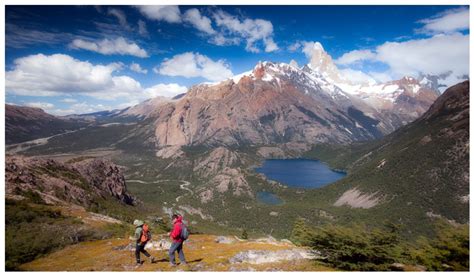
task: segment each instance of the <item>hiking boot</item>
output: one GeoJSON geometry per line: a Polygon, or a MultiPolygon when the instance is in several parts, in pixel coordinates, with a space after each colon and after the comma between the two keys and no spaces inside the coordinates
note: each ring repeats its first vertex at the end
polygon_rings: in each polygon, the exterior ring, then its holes
{"type": "Polygon", "coordinates": [[[172,263],[170,263],[170,267],[176,267],[177,265],[178,264],[172,263]]]}

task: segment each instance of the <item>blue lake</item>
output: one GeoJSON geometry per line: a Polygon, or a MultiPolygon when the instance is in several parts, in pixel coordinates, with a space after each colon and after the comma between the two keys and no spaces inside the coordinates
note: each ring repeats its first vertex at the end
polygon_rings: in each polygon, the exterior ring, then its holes
{"type": "Polygon", "coordinates": [[[257,195],[257,200],[263,203],[270,205],[278,205],[283,203],[283,202],[279,197],[274,194],[268,192],[262,191],[264,192],[258,192],[257,195]]]}
{"type": "Polygon", "coordinates": [[[264,162],[263,166],[255,169],[256,172],[264,174],[268,179],[277,181],[289,187],[310,189],[319,188],[336,181],[346,176],[346,173],[331,170],[327,165],[318,160],[300,159],[269,159],[264,162]]]}

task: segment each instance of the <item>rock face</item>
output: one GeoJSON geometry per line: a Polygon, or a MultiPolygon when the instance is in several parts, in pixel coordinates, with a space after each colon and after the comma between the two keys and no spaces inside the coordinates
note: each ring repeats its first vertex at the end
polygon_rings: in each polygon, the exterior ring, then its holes
{"type": "Polygon", "coordinates": [[[110,195],[116,198],[126,204],[132,205],[134,200],[128,193],[125,182],[125,178],[121,169],[109,160],[101,159],[94,159],[92,160],[86,160],[74,163],[71,165],[72,169],[77,171],[82,177],[102,195],[110,195]]]}
{"type": "Polygon", "coordinates": [[[349,97],[339,90],[336,96],[329,94],[314,81],[311,76],[300,70],[285,64],[266,63],[258,64],[252,73],[242,76],[237,83],[232,80],[225,81],[215,85],[199,85],[192,87],[186,95],[174,104],[170,104],[161,108],[157,115],[155,133],[158,146],[179,145],[225,145],[266,144],[292,142],[349,142],[353,140],[364,140],[381,136],[382,132],[377,127],[379,120],[366,115],[355,106],[351,105],[350,109],[340,106],[334,97],[349,97]],[[358,116],[350,116],[350,111],[358,116]]]}
{"type": "Polygon", "coordinates": [[[39,138],[46,137],[72,130],[74,130],[87,125],[87,123],[79,120],[65,119],[48,114],[41,109],[37,108],[9,105],[5,103],[5,134],[6,144],[10,144],[23,142],[39,138]]]}
{"type": "Polygon", "coordinates": [[[108,160],[100,159],[85,160],[73,163],[66,164],[52,159],[30,158],[18,156],[6,156],[6,167],[5,171],[6,191],[6,196],[30,196],[36,194],[45,202],[53,204],[63,202],[68,202],[77,204],[88,207],[98,197],[106,198],[111,196],[126,204],[133,205],[135,200],[127,191],[124,177],[120,168],[108,160]]]}
{"type": "Polygon", "coordinates": [[[416,119],[426,112],[439,95],[436,91],[424,86],[417,80],[411,77],[405,77],[399,80],[391,81],[383,84],[367,86],[363,86],[355,89],[352,93],[374,107],[379,111],[390,116],[397,115],[400,125],[404,125],[416,119]]]}
{"type": "Polygon", "coordinates": [[[313,59],[310,64],[300,68],[295,64],[264,62],[258,63],[253,70],[230,79],[214,84],[202,84],[194,86],[182,97],[173,101],[153,100],[129,109],[136,115],[143,111],[143,116],[154,119],[156,147],[194,145],[221,146],[264,145],[290,143],[347,143],[379,138],[412,121],[425,112],[438,95],[435,91],[420,85],[416,79],[407,77],[400,80],[382,84],[372,84],[356,85],[343,78],[331,58],[322,48],[315,48],[313,57],[320,55],[320,59],[313,59]]]}

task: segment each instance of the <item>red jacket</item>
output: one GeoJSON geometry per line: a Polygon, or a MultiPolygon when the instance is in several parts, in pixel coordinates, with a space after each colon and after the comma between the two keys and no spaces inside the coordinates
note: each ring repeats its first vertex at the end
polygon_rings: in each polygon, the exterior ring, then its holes
{"type": "Polygon", "coordinates": [[[173,242],[177,243],[179,242],[183,242],[183,241],[180,236],[181,236],[182,222],[182,218],[180,215],[176,220],[173,226],[173,228],[170,234],[170,238],[171,238],[173,242]]]}

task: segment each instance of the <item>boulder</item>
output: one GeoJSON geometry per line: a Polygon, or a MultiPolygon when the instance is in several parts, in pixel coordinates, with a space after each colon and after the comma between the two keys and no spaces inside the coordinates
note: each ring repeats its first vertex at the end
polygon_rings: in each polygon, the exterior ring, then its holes
{"type": "Polygon", "coordinates": [[[284,261],[294,261],[304,259],[312,259],[316,257],[315,252],[309,250],[303,249],[287,249],[285,250],[279,250],[275,251],[265,250],[253,250],[243,251],[239,253],[232,257],[229,261],[231,264],[244,263],[256,264],[273,263],[284,261]]]}
{"type": "Polygon", "coordinates": [[[234,238],[230,237],[222,236],[218,236],[215,240],[216,243],[228,244],[232,244],[236,242],[236,240],[234,238]]]}

